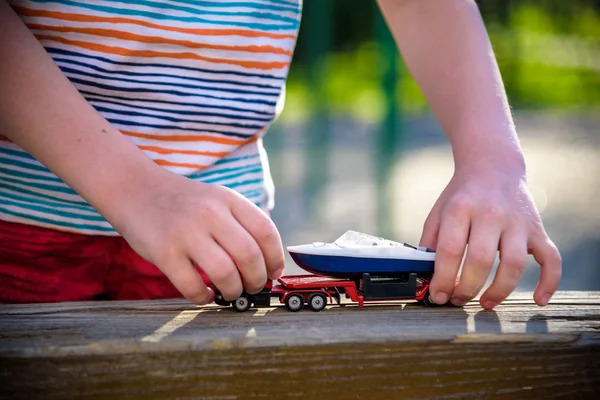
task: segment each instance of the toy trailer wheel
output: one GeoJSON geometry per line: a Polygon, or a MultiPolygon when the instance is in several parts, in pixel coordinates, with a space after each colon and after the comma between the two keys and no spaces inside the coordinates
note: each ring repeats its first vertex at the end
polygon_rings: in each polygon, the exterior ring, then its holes
{"type": "Polygon", "coordinates": [[[317,312],[322,310],[326,307],[327,303],[327,299],[326,298],[323,294],[319,293],[315,293],[310,296],[308,300],[308,305],[311,310],[317,312]]]}
{"type": "Polygon", "coordinates": [[[434,302],[431,297],[430,293],[429,289],[421,302],[426,306],[431,307],[451,306],[452,306],[452,304],[449,300],[447,303],[441,305],[434,302]]]}
{"type": "Polygon", "coordinates": [[[227,307],[231,305],[231,302],[228,301],[223,299],[220,295],[216,295],[218,296],[215,296],[214,303],[218,305],[227,307]]]}
{"type": "Polygon", "coordinates": [[[243,312],[247,311],[250,307],[251,306],[251,302],[248,296],[247,295],[243,295],[234,301],[232,305],[235,310],[239,312],[243,312]]]}
{"type": "Polygon", "coordinates": [[[423,298],[423,300],[422,301],[425,306],[430,307],[435,307],[440,306],[436,303],[435,303],[431,297],[430,291],[428,289],[427,292],[423,298]]]}
{"type": "Polygon", "coordinates": [[[295,293],[291,294],[286,298],[285,303],[286,308],[290,311],[296,312],[301,310],[303,307],[305,302],[304,298],[301,294],[295,293]]]}

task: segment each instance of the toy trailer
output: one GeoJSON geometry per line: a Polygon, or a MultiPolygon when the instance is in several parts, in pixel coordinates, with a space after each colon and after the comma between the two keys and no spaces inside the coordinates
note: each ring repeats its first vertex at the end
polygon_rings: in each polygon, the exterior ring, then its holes
{"type": "Polygon", "coordinates": [[[322,311],[328,304],[341,304],[342,295],[363,307],[365,302],[405,300],[416,300],[428,306],[436,306],[429,297],[429,287],[430,277],[420,277],[415,273],[383,277],[371,276],[365,273],[359,279],[344,279],[311,275],[284,276],[278,279],[279,284],[273,286],[271,280],[260,293],[253,295],[245,293],[232,303],[223,300],[217,292],[215,302],[220,305],[231,306],[238,311],[246,311],[253,305],[257,307],[269,307],[271,298],[277,298],[290,311],[299,311],[307,305],[312,311],[322,311]]]}

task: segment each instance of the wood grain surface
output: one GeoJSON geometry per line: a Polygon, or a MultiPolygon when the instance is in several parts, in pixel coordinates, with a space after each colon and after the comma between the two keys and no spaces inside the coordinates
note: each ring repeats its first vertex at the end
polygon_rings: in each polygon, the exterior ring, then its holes
{"type": "Polygon", "coordinates": [[[596,399],[600,393],[600,292],[561,292],[544,308],[534,306],[530,293],[516,293],[495,311],[484,311],[474,301],[463,308],[428,308],[410,303],[373,304],[361,309],[354,305],[332,306],[321,312],[304,311],[292,313],[279,306],[239,313],[217,306],[195,307],[184,301],[108,302],[0,306],[0,399],[242,399],[246,398],[361,399],[440,399],[485,398],[504,399],[571,398],[596,399]]]}

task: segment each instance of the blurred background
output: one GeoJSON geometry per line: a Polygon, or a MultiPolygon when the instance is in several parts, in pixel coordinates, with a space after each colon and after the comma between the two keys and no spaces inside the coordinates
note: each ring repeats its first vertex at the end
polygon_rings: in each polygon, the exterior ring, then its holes
{"type": "MultiPolygon", "coordinates": [[[[272,214],[286,245],[335,240],[349,228],[403,242],[418,244],[427,214],[454,171],[450,146],[420,91],[408,72],[374,0],[305,0],[302,25],[287,88],[286,109],[265,138],[276,189],[276,206],[272,214]]],[[[530,186],[548,232],[561,251],[565,263],[561,289],[600,290],[600,0],[486,0],[478,2],[496,53],[527,159],[530,186]]],[[[519,290],[532,290],[538,282],[539,268],[532,258],[519,290]]],[[[287,274],[303,272],[288,258],[287,274]]]]}

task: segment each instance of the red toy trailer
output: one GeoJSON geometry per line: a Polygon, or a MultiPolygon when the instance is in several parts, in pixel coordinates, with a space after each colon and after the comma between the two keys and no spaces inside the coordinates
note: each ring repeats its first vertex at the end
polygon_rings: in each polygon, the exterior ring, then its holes
{"type": "Polygon", "coordinates": [[[278,285],[274,285],[270,280],[260,293],[252,295],[244,293],[234,302],[225,301],[217,291],[215,297],[215,303],[225,306],[231,306],[238,311],[242,312],[248,310],[251,306],[258,307],[270,307],[272,298],[276,298],[290,311],[300,311],[306,304],[312,311],[322,311],[328,304],[341,304],[342,295],[363,307],[365,302],[408,300],[418,301],[428,306],[435,306],[429,296],[429,290],[430,276],[420,276],[416,273],[405,274],[396,276],[372,277],[366,273],[360,278],[344,279],[313,275],[284,276],[278,279],[278,285]]]}

